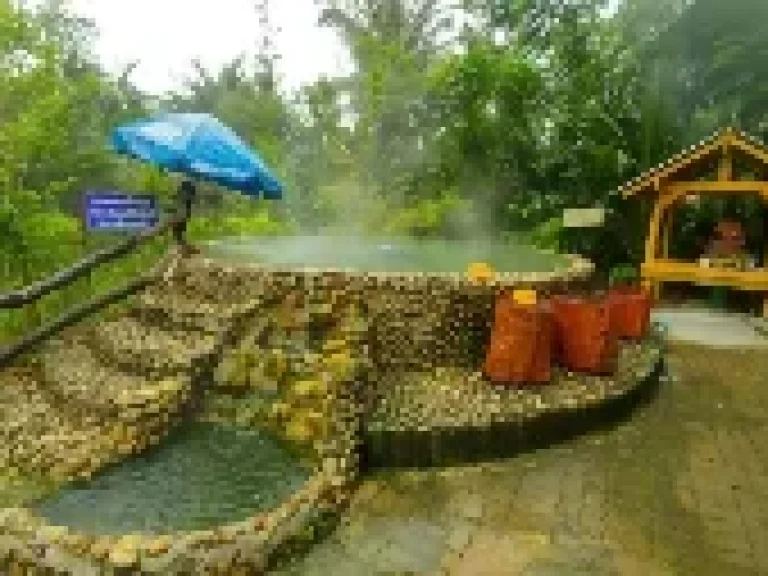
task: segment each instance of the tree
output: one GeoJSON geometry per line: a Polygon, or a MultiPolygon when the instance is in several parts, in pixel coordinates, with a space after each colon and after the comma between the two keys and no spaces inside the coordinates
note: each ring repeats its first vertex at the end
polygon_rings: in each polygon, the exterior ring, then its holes
{"type": "Polygon", "coordinates": [[[442,23],[439,2],[432,0],[407,1],[399,0],[356,0],[344,2],[334,0],[327,2],[319,23],[336,28],[348,46],[357,70],[346,84],[355,120],[352,148],[355,152],[363,187],[387,196],[395,206],[403,204],[408,196],[408,176],[418,170],[426,160],[421,129],[427,111],[424,105],[426,88],[424,71],[429,65],[439,45],[438,31],[442,23]]]}

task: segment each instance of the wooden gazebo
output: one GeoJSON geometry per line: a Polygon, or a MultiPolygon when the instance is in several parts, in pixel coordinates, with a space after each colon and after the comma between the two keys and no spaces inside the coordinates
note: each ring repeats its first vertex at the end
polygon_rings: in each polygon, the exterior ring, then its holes
{"type": "MultiPolygon", "coordinates": [[[[768,204],[768,147],[753,137],[732,128],[726,128],[653,168],[621,187],[620,191],[625,198],[636,195],[650,195],[654,201],[645,248],[644,262],[641,269],[643,285],[657,295],[663,282],[687,282],[709,286],[725,286],[743,290],[762,292],[768,295],[768,263],[764,260],[759,266],[749,269],[731,269],[671,259],[669,255],[669,242],[672,220],[672,205],[690,195],[709,194],[758,194],[768,204]]],[[[764,296],[763,315],[768,317],[768,297],[764,296]]]]}

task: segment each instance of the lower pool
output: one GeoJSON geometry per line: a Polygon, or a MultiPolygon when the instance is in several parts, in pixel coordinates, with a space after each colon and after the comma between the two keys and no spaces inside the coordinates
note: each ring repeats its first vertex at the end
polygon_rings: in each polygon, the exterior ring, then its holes
{"type": "Polygon", "coordinates": [[[36,504],[35,510],[52,524],[66,526],[91,534],[123,534],[132,532],[159,533],[204,529],[245,518],[259,512],[277,507],[309,478],[310,472],[272,436],[263,432],[201,422],[188,424],[172,433],[159,447],[108,468],[89,481],[69,485],[36,504]]]}

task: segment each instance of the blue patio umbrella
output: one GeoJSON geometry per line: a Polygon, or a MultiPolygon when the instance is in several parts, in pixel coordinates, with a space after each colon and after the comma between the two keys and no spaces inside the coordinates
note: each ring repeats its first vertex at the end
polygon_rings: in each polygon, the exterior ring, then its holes
{"type": "Polygon", "coordinates": [[[282,199],[283,186],[270,171],[262,159],[229,128],[209,114],[195,113],[165,113],[152,118],[135,122],[116,128],[112,135],[112,143],[117,152],[135,157],[167,170],[210,181],[251,196],[262,194],[265,199],[273,200],[282,199]]]}

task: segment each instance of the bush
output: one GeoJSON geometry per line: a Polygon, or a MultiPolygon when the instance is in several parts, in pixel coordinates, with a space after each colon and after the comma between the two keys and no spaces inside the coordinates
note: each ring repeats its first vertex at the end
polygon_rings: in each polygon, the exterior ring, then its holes
{"type": "Polygon", "coordinates": [[[16,233],[8,239],[9,244],[14,244],[10,252],[9,273],[14,284],[20,284],[36,280],[57,270],[62,264],[66,265],[75,261],[80,257],[82,239],[80,229],[80,223],[78,219],[59,212],[39,212],[33,213],[18,214],[13,224],[16,233]]]}
{"type": "MultiPolygon", "coordinates": [[[[35,281],[44,279],[76,262],[86,255],[101,247],[110,245],[123,239],[125,234],[89,234],[87,238],[83,238],[79,219],[60,212],[39,210],[7,212],[14,217],[5,223],[8,250],[0,252],[3,273],[0,286],[4,290],[24,287],[35,281]]],[[[165,247],[166,238],[160,238],[141,247],[135,252],[123,258],[96,268],[84,278],[55,291],[36,302],[20,309],[3,311],[0,315],[0,342],[5,342],[58,315],[72,306],[83,302],[93,295],[102,293],[134,278],[155,263],[165,247]]]]}
{"type": "Polygon", "coordinates": [[[560,248],[563,226],[563,221],[562,217],[553,217],[535,227],[531,233],[529,239],[532,244],[539,249],[552,250],[558,251],[560,248]]]}
{"type": "Polygon", "coordinates": [[[636,267],[630,264],[621,264],[611,268],[609,275],[609,282],[611,286],[633,284],[637,281],[639,276],[636,267]]]}
{"type": "Polygon", "coordinates": [[[451,235],[458,212],[466,209],[466,202],[461,199],[454,193],[448,192],[435,199],[422,200],[413,205],[399,210],[385,223],[383,231],[389,234],[422,237],[451,235]]]}
{"type": "Polygon", "coordinates": [[[208,216],[192,217],[188,227],[188,235],[191,241],[207,240],[222,237],[279,235],[291,233],[291,226],[285,222],[270,217],[266,210],[250,216],[208,216]]]}

